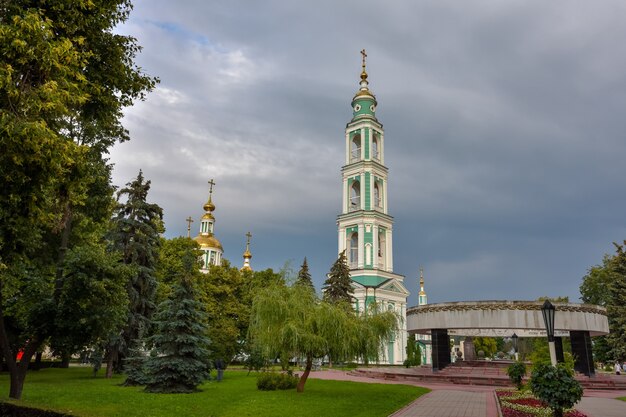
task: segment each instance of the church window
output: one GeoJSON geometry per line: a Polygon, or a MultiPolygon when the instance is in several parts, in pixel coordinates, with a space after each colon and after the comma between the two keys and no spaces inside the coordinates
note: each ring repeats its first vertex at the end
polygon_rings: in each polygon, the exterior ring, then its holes
{"type": "Polygon", "coordinates": [[[375,160],[379,160],[379,139],[378,134],[374,133],[372,141],[372,158],[375,160]]]}
{"type": "Polygon", "coordinates": [[[360,182],[358,181],[354,181],[351,187],[350,194],[350,204],[349,211],[354,211],[359,210],[361,209],[360,186],[360,182]]]}
{"type": "Polygon", "coordinates": [[[357,135],[354,135],[351,141],[350,158],[351,162],[357,161],[361,159],[361,135],[359,134],[355,134],[357,135]]]}
{"type": "Polygon", "coordinates": [[[384,268],[385,266],[385,256],[386,237],[385,230],[381,229],[379,229],[377,242],[378,250],[378,264],[379,268],[384,268]]]}
{"type": "Polygon", "coordinates": [[[213,222],[208,222],[208,228],[207,232],[209,233],[213,233],[213,222]]]}
{"type": "Polygon", "coordinates": [[[209,264],[212,265],[216,265],[216,253],[215,251],[211,251],[210,254],[210,259],[209,264]]]}
{"type": "Polygon", "coordinates": [[[350,269],[356,269],[358,265],[358,232],[353,232],[350,237],[348,257],[348,262],[350,269]]]}
{"type": "Polygon", "coordinates": [[[382,208],[382,203],[381,192],[380,187],[378,182],[375,182],[374,187],[374,204],[375,208],[382,208]]]}

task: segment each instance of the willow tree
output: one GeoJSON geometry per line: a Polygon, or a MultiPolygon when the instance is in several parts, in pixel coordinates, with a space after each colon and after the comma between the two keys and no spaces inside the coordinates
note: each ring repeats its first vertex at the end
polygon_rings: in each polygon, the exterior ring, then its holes
{"type": "Polygon", "coordinates": [[[260,290],[253,302],[250,329],[250,335],[256,345],[262,349],[267,356],[274,357],[284,353],[292,357],[305,358],[306,366],[297,386],[297,392],[304,392],[304,386],[312,368],[313,360],[328,355],[340,359],[376,359],[383,353],[384,341],[389,340],[397,330],[398,318],[392,311],[380,312],[375,308],[370,309],[367,314],[359,315],[343,306],[321,300],[305,286],[295,285],[291,287],[272,286],[260,290]]]}

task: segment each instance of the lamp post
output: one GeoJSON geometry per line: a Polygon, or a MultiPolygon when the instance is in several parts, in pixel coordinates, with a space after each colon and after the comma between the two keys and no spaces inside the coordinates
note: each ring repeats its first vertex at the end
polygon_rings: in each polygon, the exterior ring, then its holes
{"type": "Polygon", "coordinates": [[[546,300],[543,305],[541,309],[547,333],[548,339],[551,362],[554,367],[557,364],[556,353],[554,338],[554,326],[555,308],[549,300],[546,300]]]}
{"type": "Polygon", "coordinates": [[[515,360],[517,361],[518,359],[518,337],[515,332],[514,334],[513,332],[512,339],[512,340],[514,351],[515,360]]]}

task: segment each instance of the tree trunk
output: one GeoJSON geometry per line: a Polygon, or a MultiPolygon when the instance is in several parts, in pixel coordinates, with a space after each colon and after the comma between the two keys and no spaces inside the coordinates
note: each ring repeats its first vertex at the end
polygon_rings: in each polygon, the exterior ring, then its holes
{"type": "Polygon", "coordinates": [[[110,379],[111,379],[113,374],[114,358],[114,349],[110,349],[112,350],[109,350],[106,357],[107,363],[106,369],[105,378],[110,379]]]}
{"type": "Polygon", "coordinates": [[[300,379],[297,386],[297,392],[303,392],[304,390],[304,386],[312,368],[312,363],[313,359],[312,356],[307,356],[306,365],[305,370],[300,379]]]}
{"type": "Polygon", "coordinates": [[[35,371],[39,371],[41,368],[42,353],[41,351],[37,351],[35,355],[35,361],[32,366],[31,369],[31,370],[35,371]]]}
{"type": "Polygon", "coordinates": [[[65,369],[69,368],[70,360],[71,359],[71,355],[68,353],[63,352],[61,356],[62,359],[61,362],[60,368],[65,369]]]}
{"type": "MultiPolygon", "coordinates": [[[[2,300],[0,300],[0,348],[4,357],[10,376],[10,387],[9,398],[21,399],[23,389],[24,381],[30,360],[35,353],[40,348],[41,343],[36,336],[29,340],[24,347],[22,359],[18,365],[15,354],[11,349],[5,325],[2,304],[2,300]]],[[[2,286],[0,280],[0,295],[2,292],[2,286]]]]}

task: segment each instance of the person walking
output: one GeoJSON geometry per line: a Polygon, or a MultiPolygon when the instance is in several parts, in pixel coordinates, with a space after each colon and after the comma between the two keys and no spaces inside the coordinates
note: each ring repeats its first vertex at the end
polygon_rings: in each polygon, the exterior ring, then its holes
{"type": "Polygon", "coordinates": [[[620,375],[621,373],[621,367],[619,362],[617,361],[616,360],[614,368],[616,375],[620,375]]]}

